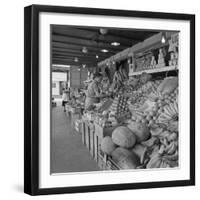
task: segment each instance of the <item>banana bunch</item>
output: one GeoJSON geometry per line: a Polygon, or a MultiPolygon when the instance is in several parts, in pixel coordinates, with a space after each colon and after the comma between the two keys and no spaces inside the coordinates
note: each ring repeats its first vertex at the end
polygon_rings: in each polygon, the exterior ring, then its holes
{"type": "Polygon", "coordinates": [[[178,121],[178,105],[177,101],[173,101],[175,102],[169,104],[165,106],[164,105],[164,109],[163,112],[159,115],[158,120],[159,123],[162,123],[167,125],[168,124],[170,123],[168,122],[174,121],[178,121]]]}
{"type": "Polygon", "coordinates": [[[177,142],[173,141],[167,146],[166,146],[163,144],[161,145],[159,150],[153,154],[152,155],[149,161],[146,166],[147,169],[152,168],[162,168],[173,167],[177,167],[178,165],[178,149],[177,142]]]}

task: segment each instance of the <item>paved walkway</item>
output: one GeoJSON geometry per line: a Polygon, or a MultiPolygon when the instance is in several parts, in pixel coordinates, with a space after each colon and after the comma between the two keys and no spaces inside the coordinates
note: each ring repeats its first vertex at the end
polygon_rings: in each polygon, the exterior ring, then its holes
{"type": "Polygon", "coordinates": [[[76,172],[91,171],[95,171],[100,170],[98,167],[97,163],[94,161],[86,147],[82,144],[81,137],[81,135],[77,133],[72,129],[71,125],[71,121],[69,117],[67,117],[63,110],[61,106],[57,106],[52,109],[52,135],[51,158],[51,172],[54,173],[76,172]]]}

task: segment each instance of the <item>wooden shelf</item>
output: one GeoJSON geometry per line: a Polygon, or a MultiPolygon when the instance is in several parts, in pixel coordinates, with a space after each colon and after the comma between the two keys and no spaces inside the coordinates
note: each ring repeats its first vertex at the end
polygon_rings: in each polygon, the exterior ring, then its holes
{"type": "Polygon", "coordinates": [[[164,67],[158,68],[148,69],[144,70],[131,73],[129,73],[129,76],[133,76],[142,74],[144,72],[152,74],[152,73],[156,73],[169,71],[178,70],[178,67],[176,66],[166,66],[164,67]]]}

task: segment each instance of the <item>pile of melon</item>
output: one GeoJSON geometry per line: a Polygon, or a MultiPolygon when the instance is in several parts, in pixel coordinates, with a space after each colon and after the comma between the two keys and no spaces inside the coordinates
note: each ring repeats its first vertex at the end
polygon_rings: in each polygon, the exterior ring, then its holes
{"type": "Polygon", "coordinates": [[[111,137],[107,136],[102,139],[101,145],[101,149],[103,152],[111,157],[121,169],[134,169],[141,165],[141,157],[143,157],[144,153],[145,153],[144,148],[140,148],[141,145],[138,145],[142,142],[148,140],[150,136],[150,132],[148,128],[145,124],[132,122],[134,123],[129,124],[128,127],[124,126],[120,126],[115,129],[114,130],[111,137]]]}

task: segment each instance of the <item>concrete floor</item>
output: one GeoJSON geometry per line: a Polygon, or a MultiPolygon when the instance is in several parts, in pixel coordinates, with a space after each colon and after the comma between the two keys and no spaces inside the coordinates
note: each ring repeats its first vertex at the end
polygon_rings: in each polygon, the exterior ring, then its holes
{"type": "Polygon", "coordinates": [[[71,128],[71,119],[66,114],[61,106],[57,106],[57,107],[52,108],[52,131],[51,154],[51,172],[54,173],[77,172],[93,171],[97,171],[100,170],[96,162],[94,161],[86,147],[82,144],[81,137],[81,135],[71,128]]]}

